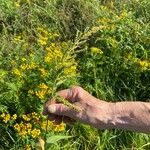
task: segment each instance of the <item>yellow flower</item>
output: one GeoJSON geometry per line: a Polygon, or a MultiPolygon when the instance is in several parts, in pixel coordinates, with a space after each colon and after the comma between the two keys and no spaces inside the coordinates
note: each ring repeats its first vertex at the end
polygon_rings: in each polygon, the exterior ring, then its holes
{"type": "Polygon", "coordinates": [[[63,56],[63,52],[62,54],[61,48],[54,43],[53,43],[48,47],[46,48],[47,54],[45,57],[45,62],[47,63],[51,63],[52,60],[60,60],[63,56]]]}
{"type": "Polygon", "coordinates": [[[36,96],[40,98],[41,100],[44,99],[45,96],[49,90],[47,89],[49,88],[46,84],[42,83],[38,86],[39,90],[35,92],[36,96]]]}
{"type": "Polygon", "coordinates": [[[43,83],[42,82],[39,86],[40,89],[44,89],[47,90],[48,88],[49,87],[45,84],[43,83]]]}
{"type": "Polygon", "coordinates": [[[15,37],[14,40],[15,43],[21,42],[23,40],[20,38],[23,38],[19,35],[15,37]]]}
{"type": "Polygon", "coordinates": [[[3,117],[3,122],[6,123],[10,120],[11,117],[10,114],[4,114],[4,113],[0,116],[3,117]]]}
{"type": "Polygon", "coordinates": [[[26,58],[23,57],[21,60],[24,62],[25,60],[26,62],[26,58]]]}
{"type": "Polygon", "coordinates": [[[36,63],[32,62],[30,62],[32,63],[28,65],[29,70],[30,69],[33,69],[37,67],[36,63]]]}
{"type": "Polygon", "coordinates": [[[27,129],[31,129],[32,128],[32,124],[31,123],[27,123],[26,126],[27,129]]]}
{"type": "Polygon", "coordinates": [[[21,77],[22,75],[22,74],[19,69],[17,69],[17,68],[13,70],[13,73],[18,76],[21,77]]]}
{"type": "Polygon", "coordinates": [[[43,121],[40,126],[42,127],[40,128],[46,131],[47,123],[47,121],[43,121]]]}
{"type": "Polygon", "coordinates": [[[43,46],[47,44],[48,40],[49,33],[47,33],[49,32],[44,29],[39,27],[38,29],[37,27],[38,37],[38,43],[43,46]]]}
{"type": "Polygon", "coordinates": [[[18,123],[14,125],[14,129],[18,132],[20,132],[20,128],[21,129],[19,124],[18,123]]]}
{"type": "Polygon", "coordinates": [[[39,27],[38,26],[37,31],[40,35],[41,37],[41,35],[46,36],[50,35],[49,34],[48,31],[41,27],[39,27]]]}
{"type": "Polygon", "coordinates": [[[47,53],[47,54],[44,59],[45,62],[47,63],[51,63],[52,59],[53,59],[53,55],[51,53],[47,53]]]}
{"type": "Polygon", "coordinates": [[[122,19],[128,16],[128,13],[125,11],[124,11],[120,14],[119,19],[122,19]]]}
{"type": "Polygon", "coordinates": [[[31,150],[31,145],[28,144],[24,147],[26,148],[22,150],[31,150]]]}
{"type": "Polygon", "coordinates": [[[2,113],[1,116],[3,118],[3,122],[6,123],[11,119],[11,118],[10,114],[8,114],[2,113]]]}
{"type": "Polygon", "coordinates": [[[64,69],[64,74],[71,77],[75,76],[76,74],[77,69],[75,65],[64,69]]]}
{"type": "Polygon", "coordinates": [[[33,138],[37,138],[41,133],[42,132],[38,129],[35,129],[31,131],[31,135],[33,138]]]}
{"type": "Polygon", "coordinates": [[[108,18],[103,17],[103,18],[98,19],[98,21],[96,22],[103,24],[105,24],[112,21],[108,18]]]}
{"type": "Polygon", "coordinates": [[[28,132],[24,129],[22,128],[21,132],[19,132],[19,135],[23,137],[23,139],[26,135],[27,137],[28,132]]]}
{"type": "Polygon", "coordinates": [[[34,93],[34,91],[33,90],[29,90],[28,93],[29,94],[33,95],[34,93]]]}
{"type": "Polygon", "coordinates": [[[59,125],[55,125],[54,128],[55,133],[56,132],[60,132],[65,130],[66,124],[62,123],[59,125]]]}
{"type": "Polygon", "coordinates": [[[20,6],[19,2],[15,2],[16,9],[17,8],[21,7],[20,6]]]}
{"type": "Polygon", "coordinates": [[[22,117],[25,121],[30,121],[32,119],[28,116],[23,114],[22,117]]]}
{"type": "Polygon", "coordinates": [[[41,128],[42,129],[46,131],[46,126],[49,131],[50,128],[51,130],[54,124],[53,125],[53,121],[49,121],[48,119],[48,123],[47,125],[47,121],[45,121],[41,122],[41,126],[40,124],[41,128]]]}
{"type": "Polygon", "coordinates": [[[47,44],[47,40],[45,40],[42,38],[38,40],[38,43],[42,45],[46,45],[47,44]]]}
{"type": "Polygon", "coordinates": [[[29,69],[28,68],[28,64],[23,64],[19,67],[23,70],[29,69]]]}
{"type": "Polygon", "coordinates": [[[24,137],[31,134],[32,128],[32,124],[30,123],[25,123],[21,122],[19,125],[18,123],[14,125],[14,129],[16,130],[21,137],[24,137]]]}
{"type": "Polygon", "coordinates": [[[23,46],[24,49],[28,48],[29,44],[28,43],[24,43],[23,46]]]}
{"type": "Polygon", "coordinates": [[[41,100],[44,99],[46,92],[46,90],[40,90],[35,92],[36,96],[40,98],[41,100]]]}
{"type": "Polygon", "coordinates": [[[5,113],[2,113],[1,116],[3,119],[5,117],[5,113]]]}
{"type": "Polygon", "coordinates": [[[139,66],[140,64],[141,70],[145,71],[143,70],[147,70],[148,67],[150,63],[146,60],[141,61],[143,60],[139,60],[138,62],[139,66]]]}
{"type": "Polygon", "coordinates": [[[38,113],[33,112],[31,115],[33,119],[37,120],[36,121],[40,119],[40,115],[36,114],[38,113]]]}
{"type": "Polygon", "coordinates": [[[39,68],[39,70],[40,70],[43,77],[47,76],[48,74],[48,72],[43,68],[39,68]]]}
{"type": "Polygon", "coordinates": [[[13,119],[11,120],[16,120],[17,119],[17,115],[15,113],[11,118],[13,119]]]}
{"type": "Polygon", "coordinates": [[[91,47],[91,52],[94,54],[99,54],[97,53],[101,54],[104,52],[100,49],[96,47],[91,47]]]}

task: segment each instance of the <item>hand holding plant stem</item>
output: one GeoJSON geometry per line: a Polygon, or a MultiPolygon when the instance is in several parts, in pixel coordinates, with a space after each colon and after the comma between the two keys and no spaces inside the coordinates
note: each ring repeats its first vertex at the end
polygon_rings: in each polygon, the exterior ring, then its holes
{"type": "Polygon", "coordinates": [[[64,119],[64,121],[71,121],[71,119],[74,119],[80,122],[91,125],[92,126],[101,129],[124,129],[133,131],[137,131],[146,133],[150,133],[150,117],[149,119],[150,111],[150,103],[142,102],[119,102],[113,103],[100,100],[96,98],[91,95],[86,91],[80,87],[72,87],[72,88],[60,91],[57,93],[57,97],[50,100],[45,104],[43,113],[44,115],[48,115],[48,119],[50,120],[54,120],[58,123],[64,119]]]}
{"type": "Polygon", "coordinates": [[[101,119],[103,119],[100,124],[101,128],[105,128],[106,122],[108,117],[106,115],[111,113],[111,109],[109,109],[110,105],[112,105],[112,103],[108,103],[103,101],[101,101],[91,95],[86,91],[80,87],[76,86],[69,89],[63,90],[58,92],[56,98],[53,98],[50,100],[45,104],[43,113],[44,115],[48,115],[48,119],[51,120],[55,120],[56,123],[60,123],[62,120],[62,118],[64,122],[69,122],[73,119],[74,119],[83,123],[89,124],[93,126],[98,127],[97,118],[99,118],[99,114],[101,114],[101,119]]]}

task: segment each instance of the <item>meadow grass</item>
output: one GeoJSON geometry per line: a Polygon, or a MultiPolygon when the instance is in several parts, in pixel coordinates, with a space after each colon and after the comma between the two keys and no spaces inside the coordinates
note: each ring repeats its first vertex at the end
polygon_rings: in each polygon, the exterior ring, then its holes
{"type": "Polygon", "coordinates": [[[0,111],[1,115],[0,120],[0,149],[5,150],[9,149],[14,150],[18,149],[22,150],[39,149],[43,148],[42,142],[46,142],[45,149],[60,150],[93,150],[127,150],[131,149],[142,150],[146,150],[150,149],[150,136],[142,133],[138,133],[120,130],[98,130],[82,124],[76,123],[70,126],[66,126],[65,124],[55,125],[52,121],[47,122],[45,117],[41,115],[42,108],[47,99],[55,96],[56,91],[76,85],[80,85],[90,93],[100,99],[113,102],[120,101],[137,101],[137,100],[150,102],[150,9],[150,4],[149,0],[106,1],[94,0],[47,0],[43,1],[39,0],[1,0],[0,3],[0,82],[0,111]]]}

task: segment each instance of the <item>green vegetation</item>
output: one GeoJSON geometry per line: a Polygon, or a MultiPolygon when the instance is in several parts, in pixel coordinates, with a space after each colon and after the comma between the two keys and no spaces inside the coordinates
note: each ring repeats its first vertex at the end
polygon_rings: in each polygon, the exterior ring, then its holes
{"type": "Polygon", "coordinates": [[[102,131],[83,125],[77,123],[69,127],[62,123],[56,126],[52,121],[48,121],[48,125],[45,117],[41,115],[43,105],[47,100],[55,95],[56,91],[75,85],[79,85],[98,98],[108,101],[115,101],[138,100],[150,102],[150,4],[149,0],[120,0],[116,1],[86,0],[13,0],[0,0],[0,97],[0,149],[5,150],[9,149],[14,150],[19,150],[42,149],[43,143],[47,141],[44,149],[59,150],[91,150],[120,149],[118,150],[136,149],[141,150],[150,149],[150,136],[145,134],[119,130],[108,130],[102,131]]]}

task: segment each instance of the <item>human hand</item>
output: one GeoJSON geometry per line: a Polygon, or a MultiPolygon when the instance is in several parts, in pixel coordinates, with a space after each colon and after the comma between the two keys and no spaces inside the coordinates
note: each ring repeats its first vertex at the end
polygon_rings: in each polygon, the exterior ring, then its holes
{"type": "Polygon", "coordinates": [[[44,106],[43,114],[46,115],[48,115],[48,119],[50,120],[54,120],[56,123],[60,123],[62,120],[62,118],[64,122],[67,122],[71,120],[72,119],[76,120],[80,122],[88,124],[94,127],[104,129],[104,128],[108,128],[109,124],[109,122],[111,119],[113,113],[112,110],[112,103],[109,103],[98,99],[94,97],[82,88],[77,86],[74,86],[74,87],[60,91],[56,94],[58,95],[69,101],[71,103],[79,108],[81,108],[81,111],[76,111],[76,110],[65,105],[61,103],[57,103],[57,101],[56,100],[52,98],[51,100],[47,101],[45,105],[44,106]]]}

